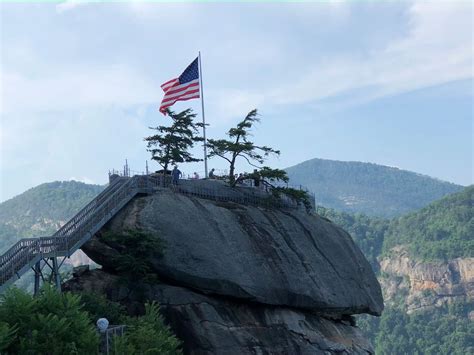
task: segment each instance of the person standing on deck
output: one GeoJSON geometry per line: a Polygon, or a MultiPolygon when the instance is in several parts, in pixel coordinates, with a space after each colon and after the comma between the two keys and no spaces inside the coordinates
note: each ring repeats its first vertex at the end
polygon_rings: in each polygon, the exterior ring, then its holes
{"type": "Polygon", "coordinates": [[[178,185],[179,178],[182,176],[182,172],[179,170],[178,170],[177,166],[174,166],[174,167],[171,174],[172,174],[172,184],[174,185],[178,185]]]}
{"type": "Polygon", "coordinates": [[[259,188],[260,188],[260,182],[261,178],[259,173],[256,168],[255,170],[254,168],[254,173],[253,171],[252,177],[254,181],[254,187],[259,188]]]}

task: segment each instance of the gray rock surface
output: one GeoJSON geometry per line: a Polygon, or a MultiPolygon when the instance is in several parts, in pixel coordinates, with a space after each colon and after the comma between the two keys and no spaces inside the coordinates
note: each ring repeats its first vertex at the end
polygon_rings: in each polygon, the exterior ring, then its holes
{"type": "Polygon", "coordinates": [[[428,310],[455,302],[468,303],[474,301],[474,258],[458,258],[447,261],[422,261],[412,257],[405,246],[396,246],[390,250],[390,254],[380,260],[382,275],[379,280],[383,286],[386,302],[391,305],[396,304],[396,298],[403,294],[405,303],[408,314],[422,310],[428,310]]]}
{"type": "MultiPolygon", "coordinates": [[[[227,354],[231,355],[262,354],[363,354],[374,353],[371,345],[366,341],[358,328],[351,325],[350,320],[334,320],[296,309],[243,303],[223,297],[207,296],[185,288],[161,284],[140,287],[140,293],[150,300],[157,300],[161,305],[161,310],[176,335],[184,340],[183,349],[186,354],[227,354]]],[[[88,290],[107,294],[113,300],[123,302],[132,308],[140,302],[135,302],[138,292],[125,286],[123,282],[117,282],[119,277],[100,270],[95,270],[82,275],[80,279],[74,279],[66,283],[65,289],[75,291],[88,290]]]]}
{"type": "MultiPolygon", "coordinates": [[[[164,256],[152,259],[154,268],[159,277],[169,283],[211,295],[226,296],[249,302],[303,309],[329,314],[353,314],[360,313],[381,314],[383,303],[380,287],[368,263],[349,235],[328,220],[296,210],[273,210],[190,197],[165,189],[154,195],[133,199],[104,229],[119,232],[125,228],[135,229],[140,228],[155,234],[167,244],[164,256]]],[[[93,260],[110,270],[114,269],[113,261],[114,250],[100,241],[100,233],[82,248],[93,260]]]]}
{"type": "Polygon", "coordinates": [[[195,293],[187,289],[165,285],[155,289],[155,298],[162,304],[162,309],[172,328],[179,338],[187,339],[184,349],[187,354],[310,354],[337,353],[365,354],[373,352],[371,346],[364,338],[358,328],[351,326],[349,322],[334,321],[309,313],[283,307],[273,307],[243,304],[216,297],[210,297],[195,293]]]}
{"type": "MultiPolygon", "coordinates": [[[[109,299],[120,302],[126,306],[130,314],[142,313],[144,300],[157,300],[168,323],[183,341],[184,353],[189,354],[358,354],[374,353],[371,346],[363,337],[350,315],[360,313],[380,314],[384,306],[379,284],[368,263],[349,235],[331,222],[316,215],[307,214],[303,209],[269,209],[230,202],[218,202],[173,192],[168,189],[158,189],[156,194],[134,199],[82,248],[88,256],[102,266],[102,270],[86,271],[65,284],[63,289],[75,291],[85,290],[106,294],[109,299]],[[166,249],[148,261],[160,282],[150,274],[147,281],[135,278],[125,282],[116,262],[117,256],[126,251],[124,245],[104,242],[103,233],[111,231],[120,235],[125,229],[142,230],[163,241],[166,249]]],[[[230,189],[216,181],[198,182],[201,193],[210,189],[235,201],[240,194],[252,203],[254,197],[265,192],[249,189],[230,189]]],[[[184,190],[195,191],[197,186],[181,185],[184,190]]]]}

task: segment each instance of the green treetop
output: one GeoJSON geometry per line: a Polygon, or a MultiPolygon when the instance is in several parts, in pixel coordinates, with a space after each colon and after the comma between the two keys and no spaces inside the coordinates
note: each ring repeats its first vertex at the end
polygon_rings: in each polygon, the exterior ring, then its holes
{"type": "Polygon", "coordinates": [[[171,126],[166,126],[150,127],[150,129],[156,130],[158,134],[143,138],[147,143],[147,150],[151,152],[153,160],[163,167],[164,171],[168,170],[168,165],[185,162],[195,162],[203,160],[193,157],[189,151],[193,147],[196,142],[203,141],[202,137],[198,135],[198,128],[202,127],[202,123],[194,123],[193,120],[196,116],[191,109],[187,109],[179,113],[175,113],[167,109],[167,115],[171,118],[172,122],[171,126]]]}
{"type": "MultiPolygon", "coordinates": [[[[280,155],[280,151],[274,149],[266,146],[259,146],[249,140],[251,129],[253,124],[260,121],[257,115],[257,110],[255,109],[248,113],[246,117],[234,127],[227,132],[228,139],[209,139],[207,145],[209,151],[208,158],[216,156],[223,158],[229,163],[229,180],[232,186],[236,184],[234,175],[236,162],[239,157],[244,159],[251,165],[255,167],[260,168],[256,163],[263,164],[270,154],[280,155]]],[[[281,170],[277,173],[281,175],[281,170]]]]}

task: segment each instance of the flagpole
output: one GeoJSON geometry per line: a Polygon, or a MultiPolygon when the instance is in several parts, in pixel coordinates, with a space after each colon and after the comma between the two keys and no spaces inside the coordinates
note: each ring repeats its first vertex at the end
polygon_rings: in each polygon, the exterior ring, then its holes
{"type": "Polygon", "coordinates": [[[201,54],[199,50],[198,60],[199,64],[199,75],[200,89],[200,93],[202,109],[203,134],[204,142],[204,154],[205,174],[205,178],[208,178],[208,174],[207,155],[207,149],[206,128],[205,118],[204,105],[204,99],[203,86],[202,77],[201,58],[201,54]]]}

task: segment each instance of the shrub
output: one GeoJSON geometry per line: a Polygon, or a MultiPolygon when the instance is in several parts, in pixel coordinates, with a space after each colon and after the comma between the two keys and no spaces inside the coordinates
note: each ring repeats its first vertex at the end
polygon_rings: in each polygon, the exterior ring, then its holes
{"type": "Polygon", "coordinates": [[[36,298],[17,288],[10,289],[1,297],[0,304],[0,345],[1,353],[12,354],[22,353],[45,354],[71,354],[98,353],[99,338],[94,326],[91,321],[87,312],[82,309],[80,296],[69,293],[59,293],[54,289],[46,286],[40,295],[36,298]]]}
{"type": "Polygon", "coordinates": [[[7,349],[14,340],[16,335],[17,330],[16,324],[15,326],[11,326],[8,324],[4,322],[0,322],[0,353],[7,350],[7,349]]]}
{"type": "Polygon", "coordinates": [[[113,302],[109,300],[103,295],[96,293],[92,293],[84,292],[80,294],[84,310],[88,312],[91,320],[95,322],[100,318],[105,318],[112,324],[118,325],[124,323],[125,312],[125,308],[117,302],[113,302]]]}
{"type": "Polygon", "coordinates": [[[304,206],[307,212],[311,212],[313,208],[313,207],[310,201],[310,197],[307,191],[295,189],[296,188],[282,187],[277,187],[273,189],[272,190],[273,195],[277,197],[281,196],[281,194],[283,194],[294,200],[299,204],[302,203],[304,206]]]}
{"type": "Polygon", "coordinates": [[[163,318],[159,312],[159,307],[157,303],[153,302],[145,304],[145,314],[140,317],[128,317],[127,321],[127,328],[124,336],[119,338],[115,338],[114,348],[117,355],[128,354],[158,354],[162,355],[169,354],[182,354],[180,347],[181,343],[172,333],[168,326],[164,324],[163,318]]]}
{"type": "Polygon", "coordinates": [[[102,240],[116,249],[120,251],[120,255],[116,256],[113,261],[117,270],[132,279],[144,276],[150,272],[152,266],[149,260],[154,257],[158,257],[163,255],[164,245],[163,241],[153,234],[144,231],[127,229],[121,233],[108,232],[104,233],[102,240]]]}

